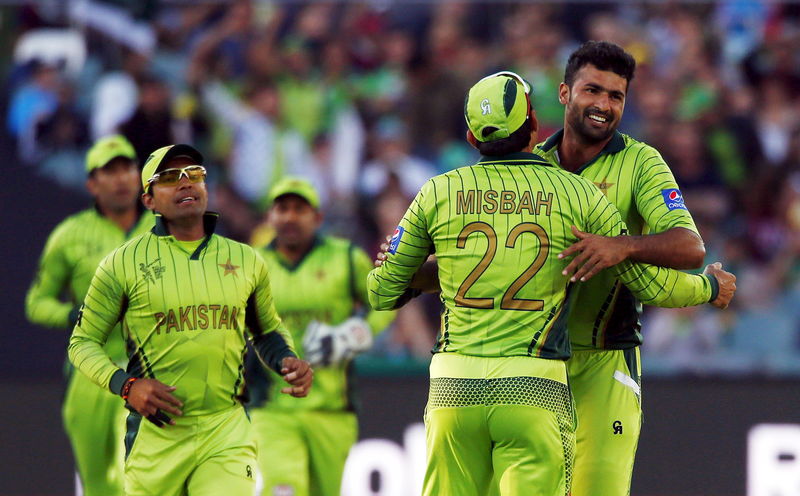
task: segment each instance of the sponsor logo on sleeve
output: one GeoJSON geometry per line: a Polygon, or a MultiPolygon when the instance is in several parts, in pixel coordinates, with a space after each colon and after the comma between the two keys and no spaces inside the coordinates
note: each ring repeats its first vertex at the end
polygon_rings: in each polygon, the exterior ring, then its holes
{"type": "Polygon", "coordinates": [[[389,249],[389,253],[394,254],[396,253],[404,233],[404,227],[398,226],[395,231],[391,239],[389,249]]]}
{"type": "Polygon", "coordinates": [[[687,210],[685,205],[683,196],[679,189],[671,188],[673,189],[665,189],[661,191],[665,204],[669,210],[682,209],[687,210]]]}

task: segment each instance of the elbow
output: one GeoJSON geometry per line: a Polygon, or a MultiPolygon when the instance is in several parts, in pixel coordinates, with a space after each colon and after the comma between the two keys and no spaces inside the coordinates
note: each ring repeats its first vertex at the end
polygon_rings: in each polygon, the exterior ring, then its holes
{"type": "Polygon", "coordinates": [[[689,269],[694,269],[701,268],[703,264],[705,259],[706,253],[705,247],[701,240],[696,245],[690,248],[689,253],[687,253],[687,264],[689,269]]]}

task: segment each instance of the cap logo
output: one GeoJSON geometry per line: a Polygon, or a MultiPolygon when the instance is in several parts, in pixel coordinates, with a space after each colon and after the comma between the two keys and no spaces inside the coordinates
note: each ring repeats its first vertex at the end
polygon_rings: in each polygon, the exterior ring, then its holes
{"type": "Polygon", "coordinates": [[[481,106],[482,114],[483,115],[491,114],[492,110],[491,111],[491,106],[488,98],[486,98],[481,101],[480,106],[481,106]]]}

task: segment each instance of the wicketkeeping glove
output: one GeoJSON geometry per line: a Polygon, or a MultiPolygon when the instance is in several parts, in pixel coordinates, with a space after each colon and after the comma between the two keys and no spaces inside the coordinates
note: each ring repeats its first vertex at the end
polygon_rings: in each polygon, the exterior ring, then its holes
{"type": "Polygon", "coordinates": [[[351,317],[339,325],[333,326],[313,320],[307,327],[303,336],[304,358],[313,366],[327,366],[336,365],[351,359],[360,353],[369,349],[373,342],[372,332],[365,320],[357,317],[351,317]]]}

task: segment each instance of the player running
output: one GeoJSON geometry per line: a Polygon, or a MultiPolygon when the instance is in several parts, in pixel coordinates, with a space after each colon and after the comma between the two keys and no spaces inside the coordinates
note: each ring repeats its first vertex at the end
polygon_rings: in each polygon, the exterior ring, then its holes
{"type": "Polygon", "coordinates": [[[369,310],[366,283],[371,264],[367,255],[349,241],[319,234],[322,221],[318,194],[309,181],[288,176],[274,185],[267,197],[270,207],[268,214],[269,223],[275,232],[275,239],[263,250],[272,285],[280,290],[275,292],[275,306],[295,342],[299,356],[306,358],[315,369],[314,390],[302,400],[279,394],[280,384],[276,373],[267,374],[249,358],[247,380],[252,405],[251,416],[259,444],[259,467],[264,480],[264,494],[290,494],[294,496],[339,496],[345,462],[350,448],[357,439],[357,420],[354,408],[351,358],[372,346],[372,334],[382,331],[393,319],[395,312],[378,312],[369,310]]]}
{"type": "MultiPolygon", "coordinates": [[[[470,89],[465,105],[469,142],[484,155],[476,165],[451,171],[427,181],[410,206],[393,236],[387,260],[369,274],[370,303],[377,309],[394,308],[416,293],[407,286],[430,253],[436,253],[443,305],[442,324],[430,368],[430,389],[426,415],[428,462],[423,491],[425,495],[486,495],[495,476],[502,494],[568,494],[574,447],[574,417],[564,362],[570,353],[566,324],[574,286],[563,272],[568,262],[556,256],[578,240],[570,226],[589,233],[613,236],[626,232],[619,213],[591,182],[558,168],[531,153],[538,129],[526,82],[514,74],[505,72],[486,77],[470,89]]],[[[623,261],[612,269],[641,301],[664,306],[690,306],[711,301],[720,306],[728,305],[730,291],[721,292],[714,274],[698,276],[623,261]]]]}
{"type": "MultiPolygon", "coordinates": [[[[30,321],[43,326],[70,329],[76,322],[79,307],[85,296],[95,271],[103,257],[130,238],[146,232],[153,224],[153,216],[146,212],[139,201],[139,171],[133,146],[123,136],[115,135],[98,140],[87,153],[86,168],[88,175],[86,186],[95,201],[95,206],[68,217],[57,226],[49,236],[40,260],[38,271],[26,298],[26,313],[30,321]],[[62,295],[70,295],[65,302],[62,295]]],[[[123,494],[122,472],[124,453],[123,445],[125,408],[123,404],[104,388],[99,388],[82,374],[76,373],[70,368],[67,389],[62,410],[64,426],[70,440],[84,496],[114,496],[123,494]]],[[[123,368],[127,362],[121,328],[117,326],[110,334],[104,348],[111,360],[123,368]]]]}
{"type": "Polygon", "coordinates": [[[127,420],[125,475],[126,495],[252,495],[254,488],[256,446],[246,414],[238,399],[242,388],[243,357],[245,350],[245,326],[253,336],[254,347],[265,364],[282,375],[289,385],[280,391],[298,397],[306,396],[312,381],[311,368],[292,351],[292,340],[274,310],[266,264],[254,249],[214,233],[217,215],[207,211],[206,173],[200,153],[188,145],[172,145],[155,150],[142,170],[143,204],[156,213],[153,230],[129,241],[104,258],[94,276],[70,340],[69,357],[73,364],[99,385],[123,397],[132,411],[127,420]],[[127,371],[112,363],[102,347],[120,320],[129,358],[127,371]]]}

